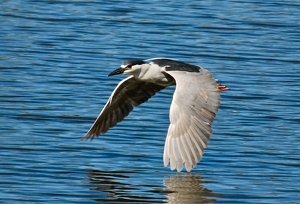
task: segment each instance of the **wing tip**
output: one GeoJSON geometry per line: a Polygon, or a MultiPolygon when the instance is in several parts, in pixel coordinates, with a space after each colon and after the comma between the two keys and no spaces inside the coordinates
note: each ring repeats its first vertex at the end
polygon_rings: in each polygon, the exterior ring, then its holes
{"type": "Polygon", "coordinates": [[[88,133],[84,135],[80,140],[81,141],[85,141],[90,140],[91,141],[96,137],[98,136],[96,134],[92,134],[88,133]]]}
{"type": "Polygon", "coordinates": [[[170,162],[170,168],[172,171],[176,169],[178,173],[179,171],[180,173],[183,169],[184,166],[187,172],[191,172],[192,169],[196,166],[198,162],[194,164],[194,163],[189,161],[181,162],[179,164],[179,162],[175,160],[175,162],[171,162],[168,158],[167,160],[164,160],[164,167],[167,167],[169,165],[169,161],[170,162]]]}

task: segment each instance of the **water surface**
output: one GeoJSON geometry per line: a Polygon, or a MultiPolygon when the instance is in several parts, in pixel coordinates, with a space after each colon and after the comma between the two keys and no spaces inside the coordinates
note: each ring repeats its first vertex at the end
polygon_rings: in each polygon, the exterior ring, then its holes
{"type": "Polygon", "coordinates": [[[0,108],[1,129],[0,134],[0,200],[4,203],[211,203],[298,203],[300,194],[299,165],[300,79],[299,58],[300,4],[296,1],[202,1],[147,1],[143,2],[127,1],[25,1],[11,0],[0,3],[0,108]],[[162,158],[165,137],[169,123],[168,114],[174,88],[170,87],[159,93],[148,102],[138,107],[120,124],[92,142],[83,142],[79,140],[90,127],[116,85],[124,76],[107,77],[107,74],[119,66],[123,60],[131,57],[144,59],[158,57],[168,57],[200,65],[210,70],[219,81],[232,89],[222,94],[220,110],[213,125],[214,132],[203,159],[191,173],[178,173],[163,167],[162,158]]]}

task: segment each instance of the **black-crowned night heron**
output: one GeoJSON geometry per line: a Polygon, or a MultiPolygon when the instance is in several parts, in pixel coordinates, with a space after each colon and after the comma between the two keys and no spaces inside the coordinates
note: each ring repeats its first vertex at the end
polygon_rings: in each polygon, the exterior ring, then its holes
{"type": "Polygon", "coordinates": [[[217,113],[220,103],[220,90],[228,90],[228,88],[217,83],[208,70],[194,65],[169,59],[158,58],[150,60],[139,60],[135,59],[127,60],[122,63],[121,67],[110,73],[109,76],[120,74],[124,74],[131,75],[119,83],[108,100],[105,106],[88,132],[82,139],[92,139],[107,131],[125,118],[133,109],[133,107],[145,102],[157,92],[171,85],[176,85],[172,103],[170,109],[170,123],[164,148],[164,153],[163,158],[165,167],[170,163],[171,170],[177,169],[178,173],[182,170],[184,164],[187,171],[191,171],[201,159],[212,133],[211,125],[217,113]]]}

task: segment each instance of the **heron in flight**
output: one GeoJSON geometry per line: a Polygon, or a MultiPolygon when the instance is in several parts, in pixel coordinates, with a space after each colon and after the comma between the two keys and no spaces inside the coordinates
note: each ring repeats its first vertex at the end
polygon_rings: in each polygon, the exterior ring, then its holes
{"type": "Polygon", "coordinates": [[[88,132],[82,139],[88,139],[92,140],[96,137],[104,133],[121,121],[137,106],[145,102],[159,91],[169,86],[176,85],[170,110],[170,122],[164,148],[163,160],[165,168],[170,163],[171,170],[177,169],[179,173],[185,165],[186,171],[190,172],[201,159],[205,148],[207,147],[212,131],[211,125],[217,113],[220,103],[220,91],[224,90],[228,90],[228,88],[217,83],[209,71],[201,67],[170,59],[156,58],[157,59],[145,60],[132,59],[124,61],[120,67],[109,74],[108,76],[120,74],[130,75],[121,81],[114,90],[94,123],[88,132]]]}

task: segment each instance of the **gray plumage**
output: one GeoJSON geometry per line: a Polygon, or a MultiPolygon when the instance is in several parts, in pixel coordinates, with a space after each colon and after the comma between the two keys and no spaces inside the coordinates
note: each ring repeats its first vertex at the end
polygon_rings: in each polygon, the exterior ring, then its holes
{"type": "Polygon", "coordinates": [[[191,171],[201,159],[212,133],[211,123],[213,122],[220,104],[220,91],[217,87],[216,81],[208,70],[197,66],[169,59],[155,59],[146,61],[134,59],[124,61],[120,68],[112,72],[109,76],[119,74],[128,74],[129,76],[120,82],[111,95],[103,109],[94,123],[83,139],[92,139],[104,133],[121,121],[133,110],[134,106],[137,106],[145,102],[157,92],[168,86],[176,85],[172,103],[170,109],[170,123],[165,144],[163,158],[165,167],[170,163],[171,170],[181,171],[184,164],[187,171],[191,171]]]}

